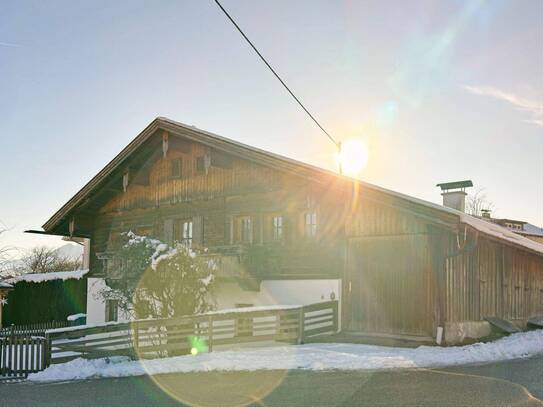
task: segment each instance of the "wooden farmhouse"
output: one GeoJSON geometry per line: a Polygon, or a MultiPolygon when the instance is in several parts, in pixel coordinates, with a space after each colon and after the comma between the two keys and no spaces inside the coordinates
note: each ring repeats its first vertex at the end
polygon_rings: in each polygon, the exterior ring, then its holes
{"type": "Polygon", "coordinates": [[[543,314],[543,246],[503,228],[459,211],[391,191],[224,138],[214,134],[164,118],[157,118],[43,225],[44,233],[90,239],[90,270],[88,274],[87,317],[89,323],[119,318],[114,303],[102,303],[95,292],[120,274],[115,259],[120,233],[130,231],[170,242],[179,241],[206,248],[221,261],[215,298],[218,308],[254,305],[303,304],[336,299],[340,302],[341,330],[346,332],[428,338],[443,337],[449,344],[486,335],[491,331],[485,317],[499,317],[523,326],[529,317],[543,314]]]}

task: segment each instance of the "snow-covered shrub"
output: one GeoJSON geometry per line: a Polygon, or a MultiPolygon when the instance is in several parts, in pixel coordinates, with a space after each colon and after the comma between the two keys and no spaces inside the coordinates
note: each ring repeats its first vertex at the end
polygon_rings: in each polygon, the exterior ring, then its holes
{"type": "Polygon", "coordinates": [[[113,279],[107,279],[108,288],[100,294],[106,299],[116,299],[124,312],[136,318],[165,318],[200,313],[212,309],[213,305],[209,294],[214,281],[215,264],[206,259],[199,256],[191,249],[181,245],[171,246],[158,240],[128,232],[121,236],[124,242],[116,255],[115,263],[119,269],[118,273],[119,278],[113,279]]]}

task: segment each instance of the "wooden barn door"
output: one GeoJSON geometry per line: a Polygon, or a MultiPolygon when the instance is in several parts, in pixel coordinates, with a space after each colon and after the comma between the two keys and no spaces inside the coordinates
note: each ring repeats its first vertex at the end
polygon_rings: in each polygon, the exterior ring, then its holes
{"type": "Polygon", "coordinates": [[[346,286],[347,292],[345,305],[347,308],[345,318],[346,330],[359,332],[425,336],[433,336],[434,308],[434,284],[427,235],[402,235],[402,236],[368,237],[351,239],[349,243],[349,258],[347,267],[346,286]]]}

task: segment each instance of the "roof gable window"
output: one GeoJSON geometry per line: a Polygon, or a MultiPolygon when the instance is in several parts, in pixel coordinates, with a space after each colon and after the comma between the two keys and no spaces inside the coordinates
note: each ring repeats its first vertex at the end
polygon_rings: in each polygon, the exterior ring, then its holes
{"type": "Polygon", "coordinates": [[[170,161],[170,178],[180,178],[182,175],[182,161],[179,157],[178,159],[174,159],[170,161]]]}

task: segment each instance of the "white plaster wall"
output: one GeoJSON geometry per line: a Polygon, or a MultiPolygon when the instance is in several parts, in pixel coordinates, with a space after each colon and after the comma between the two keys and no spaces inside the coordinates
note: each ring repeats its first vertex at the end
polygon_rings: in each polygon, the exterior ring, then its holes
{"type": "MultiPolygon", "coordinates": [[[[251,304],[255,306],[266,305],[304,305],[331,300],[332,296],[341,303],[341,279],[331,279],[329,280],[263,280],[260,286],[260,291],[246,291],[240,288],[238,284],[234,283],[218,283],[214,290],[213,295],[217,309],[222,309],[235,308],[236,304],[251,304]]],[[[341,309],[338,314],[341,315],[341,309]]]]}
{"type": "MultiPolygon", "coordinates": [[[[333,296],[341,305],[341,279],[329,279],[325,280],[266,280],[261,282],[260,291],[245,291],[236,283],[218,283],[212,292],[213,299],[218,309],[235,308],[237,304],[250,304],[255,306],[266,305],[304,305],[331,300],[333,296]]],[[[87,305],[87,323],[92,324],[105,322],[105,303],[100,297],[99,292],[106,287],[104,279],[98,278],[88,278],[87,305]]],[[[119,312],[119,318],[124,320],[123,316],[119,312]]],[[[338,313],[341,315],[341,308],[338,313]]]]}
{"type": "Polygon", "coordinates": [[[101,278],[88,278],[87,287],[87,324],[93,324],[105,322],[105,302],[100,297],[99,292],[106,287],[105,280],[101,278]]]}
{"type": "MultiPolygon", "coordinates": [[[[106,322],[106,308],[105,301],[101,298],[100,291],[107,287],[104,278],[89,278],[87,286],[87,324],[93,324],[106,322]]],[[[118,321],[127,321],[132,318],[120,309],[118,311],[118,321]]]]}

